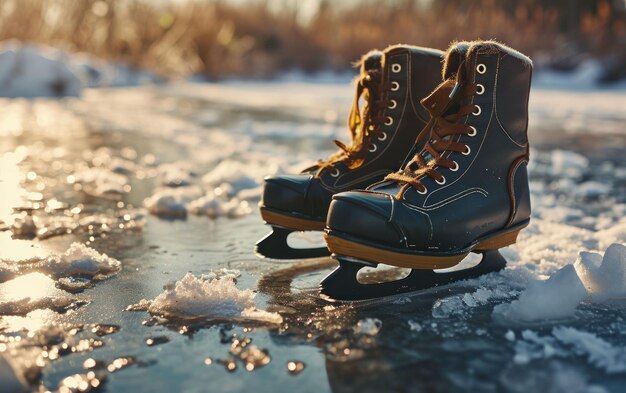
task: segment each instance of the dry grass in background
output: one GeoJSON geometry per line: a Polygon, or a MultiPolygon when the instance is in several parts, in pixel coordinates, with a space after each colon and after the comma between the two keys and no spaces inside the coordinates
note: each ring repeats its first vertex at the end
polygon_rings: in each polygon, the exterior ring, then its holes
{"type": "Polygon", "coordinates": [[[608,56],[617,71],[626,68],[626,18],[623,8],[625,1],[593,0],[458,0],[428,1],[422,0],[368,1],[342,3],[321,0],[315,12],[304,19],[297,1],[284,0],[279,12],[261,0],[238,1],[235,6],[225,1],[194,1],[160,2],[144,0],[0,0],[0,38],[43,43],[76,52],[86,52],[102,58],[119,60],[136,67],[143,67],[165,74],[185,75],[200,74],[213,79],[233,75],[267,78],[287,69],[310,71],[345,68],[367,50],[397,43],[409,43],[444,48],[454,39],[496,38],[532,55],[555,53],[549,60],[561,68],[572,67],[583,56],[608,56]]]}

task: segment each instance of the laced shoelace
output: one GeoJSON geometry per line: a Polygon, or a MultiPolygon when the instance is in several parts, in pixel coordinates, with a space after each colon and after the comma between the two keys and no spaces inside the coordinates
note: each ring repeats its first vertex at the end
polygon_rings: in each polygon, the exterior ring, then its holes
{"type": "MultiPolygon", "coordinates": [[[[449,94],[435,100],[432,107],[442,108],[435,117],[431,111],[431,118],[426,127],[430,129],[431,136],[421,151],[414,156],[407,164],[403,170],[388,175],[385,180],[394,181],[410,185],[420,193],[426,193],[427,189],[421,181],[426,176],[431,177],[439,184],[445,184],[445,178],[438,169],[447,168],[454,171],[458,170],[458,163],[449,157],[444,157],[444,153],[449,152],[461,153],[466,155],[470,153],[469,146],[457,141],[455,136],[475,135],[476,129],[472,126],[461,123],[462,119],[474,112],[476,106],[470,102],[469,98],[476,94],[476,85],[465,83],[457,76],[456,83],[449,94]]],[[[440,88],[445,92],[450,91],[445,82],[440,88]]]]}
{"type": "Polygon", "coordinates": [[[329,157],[325,160],[321,160],[304,172],[316,169],[315,177],[319,177],[325,169],[334,167],[338,162],[347,161],[350,168],[354,169],[362,164],[369,146],[368,142],[378,135],[378,126],[384,122],[383,110],[390,102],[385,96],[384,92],[389,89],[389,83],[382,83],[382,71],[376,70],[371,70],[366,72],[357,80],[356,91],[348,121],[348,125],[351,133],[352,141],[349,146],[338,140],[333,140],[340,150],[329,157]],[[363,111],[361,111],[359,103],[362,96],[366,99],[363,111]]]}

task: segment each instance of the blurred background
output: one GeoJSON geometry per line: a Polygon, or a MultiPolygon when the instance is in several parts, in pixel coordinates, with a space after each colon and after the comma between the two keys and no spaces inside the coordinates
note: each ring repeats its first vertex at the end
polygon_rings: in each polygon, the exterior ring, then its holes
{"type": "Polygon", "coordinates": [[[310,73],[325,71],[344,71],[362,54],[373,48],[382,48],[394,43],[408,43],[445,49],[451,41],[471,38],[498,39],[531,56],[537,68],[572,72],[582,66],[594,69],[590,77],[596,83],[610,83],[626,78],[626,0],[392,0],[386,1],[358,0],[335,1],[319,0],[0,0],[0,40],[5,41],[1,51],[15,50],[17,42],[42,44],[75,54],[79,53],[90,84],[98,84],[101,71],[96,60],[114,60],[125,67],[150,71],[152,80],[194,77],[200,79],[248,78],[261,79],[281,77],[287,71],[310,73]]]}

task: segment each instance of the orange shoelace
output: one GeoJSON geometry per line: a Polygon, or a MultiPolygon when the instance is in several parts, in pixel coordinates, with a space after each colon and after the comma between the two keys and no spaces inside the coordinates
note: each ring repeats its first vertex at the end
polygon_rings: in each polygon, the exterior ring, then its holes
{"type": "Polygon", "coordinates": [[[358,80],[356,86],[356,91],[349,117],[348,124],[353,142],[348,146],[337,139],[333,142],[341,149],[325,160],[321,160],[311,167],[304,170],[305,171],[316,169],[315,177],[319,177],[326,168],[333,168],[336,163],[346,160],[351,170],[363,164],[365,154],[369,146],[369,141],[378,135],[378,126],[384,122],[383,111],[389,103],[384,93],[389,88],[388,83],[382,83],[382,71],[372,70],[364,73],[358,80]],[[362,112],[359,103],[362,96],[366,100],[362,112]]]}
{"type": "Polygon", "coordinates": [[[464,154],[470,154],[469,146],[458,142],[456,136],[469,135],[475,135],[477,129],[460,121],[475,111],[476,106],[467,99],[476,94],[476,85],[463,83],[457,78],[457,81],[450,79],[443,83],[428,97],[424,101],[431,114],[431,119],[423,132],[430,132],[430,138],[421,151],[414,156],[407,164],[403,170],[388,175],[384,181],[394,181],[407,184],[415,188],[418,192],[423,193],[427,191],[422,182],[423,176],[429,176],[442,185],[445,181],[444,176],[437,169],[441,167],[448,168],[454,171],[458,170],[458,164],[448,156],[444,157],[445,152],[454,152],[464,154]]]}

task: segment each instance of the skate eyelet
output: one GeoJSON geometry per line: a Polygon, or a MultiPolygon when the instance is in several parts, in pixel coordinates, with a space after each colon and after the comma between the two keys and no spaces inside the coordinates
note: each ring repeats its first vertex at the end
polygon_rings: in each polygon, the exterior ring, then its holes
{"type": "Polygon", "coordinates": [[[399,64],[392,64],[392,68],[391,66],[392,72],[397,73],[401,71],[401,65],[399,64]]]}
{"type": "Polygon", "coordinates": [[[472,132],[467,134],[468,136],[472,137],[476,135],[477,133],[477,131],[475,127],[471,126],[470,127],[472,130],[472,132]]]}
{"type": "Polygon", "coordinates": [[[482,111],[480,107],[481,106],[475,105],[474,104],[474,109],[472,113],[475,117],[476,116],[480,115],[482,111]]]}
{"type": "Polygon", "coordinates": [[[384,124],[388,126],[392,125],[393,123],[393,118],[389,116],[388,117],[387,115],[386,120],[384,124]]]}
{"type": "Polygon", "coordinates": [[[454,167],[453,168],[449,168],[450,170],[454,172],[458,171],[459,167],[458,163],[456,161],[452,162],[454,163],[454,167]]]}
{"type": "Polygon", "coordinates": [[[426,187],[424,187],[423,191],[417,190],[416,190],[418,194],[419,194],[423,195],[427,193],[428,191],[426,187]]]}
{"type": "Polygon", "coordinates": [[[335,169],[330,175],[335,178],[339,176],[340,173],[338,169],[335,169]]]}
{"type": "Polygon", "coordinates": [[[471,152],[471,150],[469,146],[467,145],[465,145],[466,150],[461,153],[464,155],[469,155],[471,152]]]}
{"type": "Polygon", "coordinates": [[[389,109],[395,109],[397,106],[397,101],[392,99],[390,102],[390,104],[388,106],[389,109]]]}
{"type": "Polygon", "coordinates": [[[485,65],[483,64],[478,64],[476,68],[476,70],[479,74],[483,74],[485,73],[487,69],[485,65]]]}
{"type": "Polygon", "coordinates": [[[383,132],[376,138],[380,141],[385,141],[387,138],[387,134],[384,132],[383,132]]]}
{"type": "Polygon", "coordinates": [[[476,87],[476,92],[478,95],[482,95],[485,91],[485,89],[483,85],[481,84],[477,84],[476,87]]]}
{"type": "Polygon", "coordinates": [[[391,81],[391,89],[392,91],[396,91],[399,90],[399,86],[400,87],[398,82],[393,81],[392,83],[391,81]]]}
{"type": "Polygon", "coordinates": [[[442,185],[443,185],[447,182],[446,181],[445,177],[442,176],[442,180],[441,181],[437,180],[435,180],[437,184],[442,185]]]}
{"type": "Polygon", "coordinates": [[[374,153],[372,152],[376,152],[377,148],[378,147],[374,144],[372,144],[368,150],[368,151],[374,153]]]}

